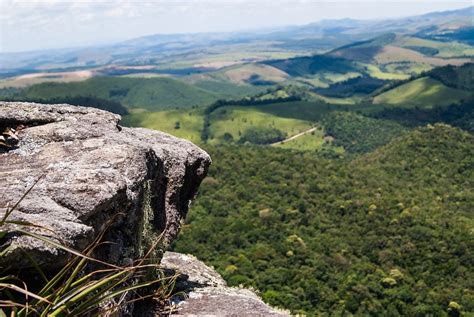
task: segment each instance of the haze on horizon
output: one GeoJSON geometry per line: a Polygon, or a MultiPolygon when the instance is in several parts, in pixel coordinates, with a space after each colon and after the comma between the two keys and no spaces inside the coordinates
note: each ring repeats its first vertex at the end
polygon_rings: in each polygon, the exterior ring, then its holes
{"type": "Polygon", "coordinates": [[[9,52],[32,51],[82,46],[90,46],[116,42],[147,35],[159,34],[242,31],[285,26],[306,24],[326,19],[371,19],[394,18],[423,14],[435,11],[455,10],[473,5],[471,1],[421,0],[415,2],[408,0],[389,1],[381,0],[376,1],[340,0],[321,1],[315,0],[148,0],[0,0],[0,53],[9,52]]]}

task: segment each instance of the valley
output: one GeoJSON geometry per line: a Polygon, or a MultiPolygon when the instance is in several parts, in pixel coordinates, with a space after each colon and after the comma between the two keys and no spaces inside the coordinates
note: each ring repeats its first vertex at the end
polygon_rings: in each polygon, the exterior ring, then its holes
{"type": "Polygon", "coordinates": [[[172,250],[196,255],[207,264],[215,267],[229,285],[256,288],[266,303],[305,316],[467,316],[474,314],[473,230],[474,225],[474,52],[472,13],[474,7],[463,9],[388,20],[326,20],[314,23],[258,32],[152,35],[107,46],[53,51],[49,53],[0,54],[0,99],[55,104],[63,103],[103,109],[121,115],[120,125],[158,130],[191,141],[210,153],[213,164],[187,217],[182,232],[172,246],[172,250]]]}

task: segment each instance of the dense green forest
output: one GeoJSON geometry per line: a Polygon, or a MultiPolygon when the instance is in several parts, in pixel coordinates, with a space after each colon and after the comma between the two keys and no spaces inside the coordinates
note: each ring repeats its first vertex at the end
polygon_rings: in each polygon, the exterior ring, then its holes
{"type": "Polygon", "coordinates": [[[441,124],[416,129],[365,155],[330,158],[312,152],[296,152],[265,147],[239,146],[206,147],[215,161],[209,175],[203,182],[200,195],[189,214],[186,224],[173,250],[195,254],[208,263],[214,265],[231,285],[253,286],[259,290],[265,301],[306,315],[412,316],[459,316],[460,312],[474,313],[473,273],[471,269],[474,264],[472,229],[474,222],[472,215],[474,196],[474,137],[467,132],[441,124]]]}
{"type": "MultiPolygon", "coordinates": [[[[433,36],[415,37],[390,33],[343,46],[324,54],[289,57],[276,55],[266,60],[226,66],[215,71],[187,74],[189,69],[175,71],[174,77],[162,77],[159,70],[150,77],[112,77],[130,74],[130,70],[113,69],[104,77],[94,77],[80,82],[44,83],[0,89],[3,99],[70,104],[100,108],[124,115],[122,124],[160,130],[196,142],[211,154],[213,163],[179,237],[172,247],[176,251],[193,254],[218,270],[231,286],[253,286],[266,302],[298,314],[312,316],[474,316],[474,217],[474,102],[473,87],[474,63],[436,67],[456,57],[463,57],[474,49],[463,44],[428,41],[433,36]]],[[[464,38],[466,33],[454,33],[437,36],[464,38]]]]}
{"type": "Polygon", "coordinates": [[[325,116],[322,122],[326,129],[326,133],[334,138],[334,144],[338,146],[342,146],[346,151],[354,153],[369,152],[387,143],[396,136],[401,135],[406,129],[398,123],[392,121],[375,119],[363,116],[353,112],[338,112],[332,112],[325,116]]]}

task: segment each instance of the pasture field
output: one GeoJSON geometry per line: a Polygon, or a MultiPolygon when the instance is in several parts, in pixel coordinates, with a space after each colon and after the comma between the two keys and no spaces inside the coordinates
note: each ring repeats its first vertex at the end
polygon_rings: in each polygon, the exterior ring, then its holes
{"type": "Polygon", "coordinates": [[[284,141],[273,145],[275,147],[287,149],[302,150],[300,151],[313,150],[319,149],[325,144],[324,137],[324,133],[323,129],[319,127],[319,128],[312,132],[305,134],[294,139],[288,141],[284,141]]]}
{"type": "Polygon", "coordinates": [[[143,127],[151,129],[158,130],[168,133],[174,136],[186,139],[194,143],[200,143],[201,139],[200,138],[204,120],[202,110],[198,109],[192,109],[190,110],[173,110],[156,112],[140,111],[134,111],[129,115],[123,117],[122,124],[126,126],[135,127],[143,127]]]}
{"type": "Polygon", "coordinates": [[[233,138],[236,142],[244,132],[251,127],[268,128],[275,128],[289,135],[297,134],[311,128],[311,122],[304,120],[291,118],[287,118],[261,111],[258,107],[252,107],[230,106],[217,109],[211,114],[210,121],[210,134],[209,143],[214,144],[221,143],[225,133],[231,134],[233,138]]]}

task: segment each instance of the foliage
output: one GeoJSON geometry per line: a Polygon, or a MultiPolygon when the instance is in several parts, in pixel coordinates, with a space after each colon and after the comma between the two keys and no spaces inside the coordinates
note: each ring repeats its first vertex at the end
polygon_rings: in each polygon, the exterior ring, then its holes
{"type": "Polygon", "coordinates": [[[437,107],[430,109],[417,108],[417,107],[408,109],[406,108],[386,108],[380,111],[369,114],[375,118],[395,121],[407,127],[415,127],[421,125],[425,125],[429,123],[443,122],[460,128],[470,132],[474,134],[474,99],[464,101],[460,104],[455,104],[445,107],[437,107]]]}
{"type": "Polygon", "coordinates": [[[474,279],[472,270],[474,242],[472,238],[474,189],[474,136],[442,124],[418,129],[392,141],[387,145],[354,160],[327,158],[308,152],[294,152],[268,147],[243,147],[231,146],[207,147],[214,161],[209,177],[214,181],[203,183],[200,194],[188,216],[187,223],[173,248],[178,251],[195,254],[216,268],[231,285],[244,285],[256,287],[270,304],[291,309],[293,313],[312,315],[400,316],[447,316],[449,312],[460,308],[461,313],[474,314],[472,283],[474,279]]]}
{"type": "Polygon", "coordinates": [[[458,67],[450,65],[433,69],[427,74],[432,78],[437,80],[449,87],[471,91],[474,90],[474,63],[468,63],[458,67]]]}
{"type": "Polygon", "coordinates": [[[406,129],[398,123],[392,121],[369,118],[352,112],[331,112],[323,119],[322,123],[326,129],[326,133],[334,138],[333,143],[337,146],[342,146],[346,151],[354,153],[369,152],[387,143],[393,138],[403,133],[406,129]]]}

